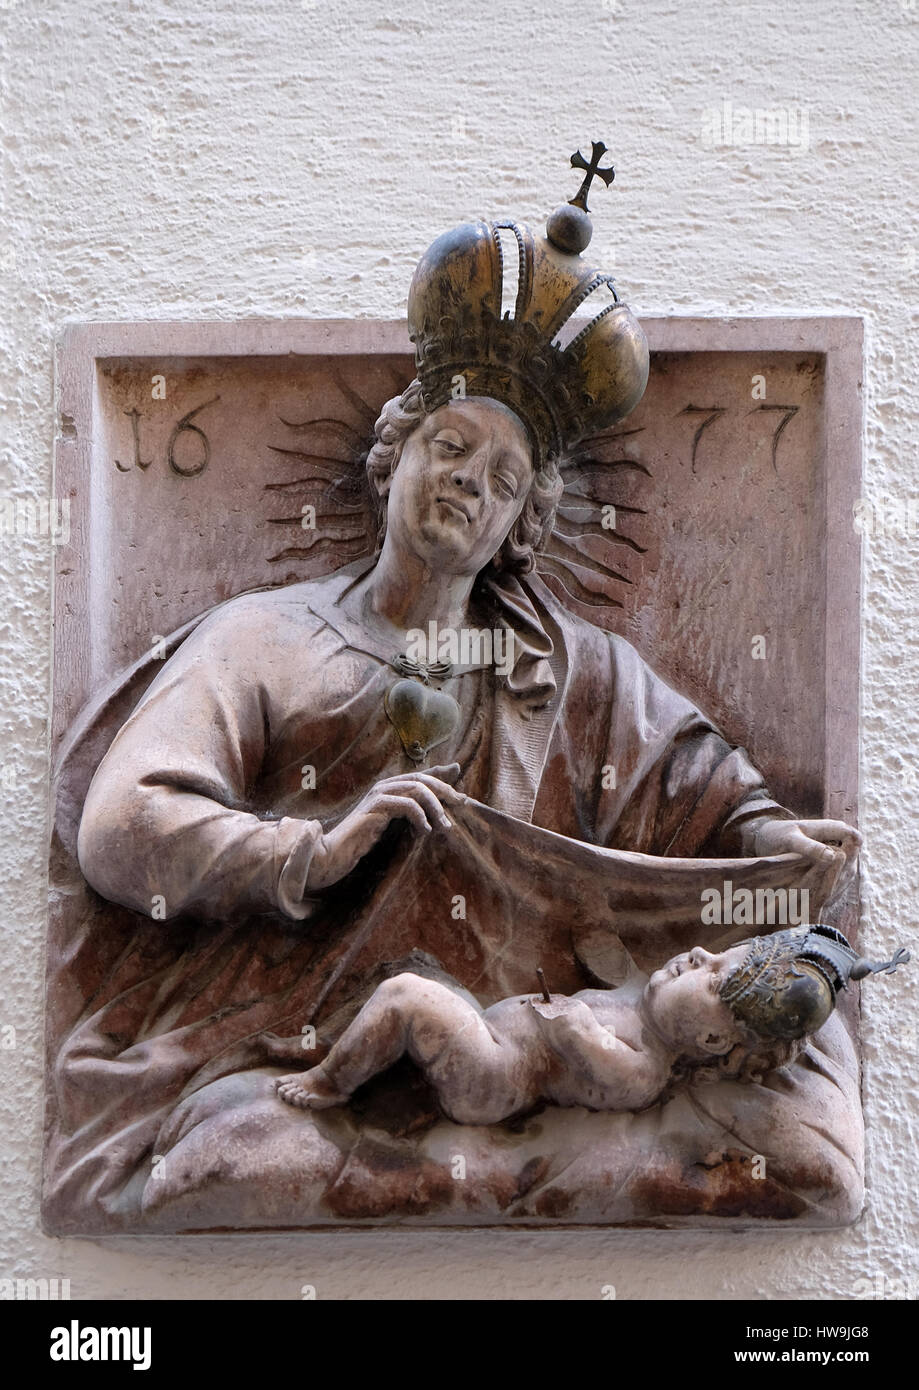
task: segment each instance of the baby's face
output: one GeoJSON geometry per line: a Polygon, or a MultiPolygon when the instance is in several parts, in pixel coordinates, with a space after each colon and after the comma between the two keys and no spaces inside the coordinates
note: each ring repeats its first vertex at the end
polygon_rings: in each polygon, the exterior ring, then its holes
{"type": "Polygon", "coordinates": [[[650,976],[644,995],[646,1009],[655,1030],[680,1052],[696,1056],[717,1055],[728,1050],[740,1036],[732,1010],[718,996],[725,979],[746,957],[748,946],[742,945],[714,955],[699,947],[675,957],[650,976]]]}

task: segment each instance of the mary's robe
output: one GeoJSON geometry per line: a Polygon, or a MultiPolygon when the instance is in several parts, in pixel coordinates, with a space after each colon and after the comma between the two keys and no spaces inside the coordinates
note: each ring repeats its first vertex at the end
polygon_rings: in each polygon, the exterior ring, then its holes
{"type": "MultiPolygon", "coordinates": [[[[699,710],[656,677],[628,643],[569,615],[540,582],[491,584],[479,593],[480,625],[512,627],[516,660],[507,678],[488,666],[458,667],[447,687],[461,706],[457,733],[431,753],[426,765],[458,761],[468,805],[456,812],[454,828],[419,841],[399,822],[346,880],[320,895],[306,890],[310,860],[321,831],[338,821],[377,780],[411,768],[383,706],[395,657],[351,621],[337,601],[367,566],[366,561],[315,582],[242,596],[214,610],[184,638],[121,727],[95,773],[79,826],[79,862],[97,897],[79,881],[66,828],[57,845],[57,882],[72,901],[59,915],[49,999],[56,1086],[49,1113],[46,1218],[55,1229],[137,1229],[156,1183],[156,1152],[174,1114],[216,1082],[272,1061],[272,1037],[333,1038],[388,967],[410,957],[472,991],[482,1003],[533,988],[537,963],[560,993],[598,982],[615,984],[636,960],[649,969],[706,935],[699,924],[701,887],[720,882],[722,868],[687,859],[738,855],[742,823],[762,814],[784,815],[741,750],[733,750],[699,710]]],[[[729,865],[725,875],[764,887],[794,883],[801,870],[786,859],[729,865]]],[[[84,745],[97,749],[104,708],[85,724],[84,745]]],[[[80,800],[64,770],[62,797],[72,816],[80,800]]]]}

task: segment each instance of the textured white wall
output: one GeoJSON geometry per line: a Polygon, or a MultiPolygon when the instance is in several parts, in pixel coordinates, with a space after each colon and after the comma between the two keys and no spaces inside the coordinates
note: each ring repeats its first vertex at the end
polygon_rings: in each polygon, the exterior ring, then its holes
{"type": "MultiPolygon", "coordinates": [[[[582,0],[375,4],[362,0],[119,0],[2,0],[6,212],[0,254],[4,282],[1,495],[49,496],[52,452],[52,345],[64,320],[289,315],[393,317],[401,314],[414,260],[438,231],[469,215],[511,213],[536,223],[573,189],[566,156],[601,135],[612,148],[619,173],[613,192],[595,194],[596,245],[605,249],[636,312],[864,313],[868,321],[866,494],[919,499],[916,348],[915,107],[919,10],[915,0],[582,0]],[[787,109],[798,145],[713,147],[702,140],[704,112],[722,105],[787,109]]],[[[0,1052],[0,1277],[70,1277],[73,1296],[296,1298],[306,1282],[323,1298],[595,1298],[611,1282],[621,1298],[848,1298],[864,1279],[895,1295],[897,1279],[918,1283],[916,1017],[898,1018],[916,977],[865,991],[870,1208],[856,1228],[832,1234],[521,1233],[384,1233],[93,1242],[47,1240],[38,1229],[46,799],[46,741],[51,558],[48,540],[0,536],[2,891],[2,1023],[16,1026],[18,1049],[0,1052]]],[[[862,821],[866,836],[866,943],[878,952],[915,933],[917,677],[917,535],[873,537],[866,548],[862,821]]]]}

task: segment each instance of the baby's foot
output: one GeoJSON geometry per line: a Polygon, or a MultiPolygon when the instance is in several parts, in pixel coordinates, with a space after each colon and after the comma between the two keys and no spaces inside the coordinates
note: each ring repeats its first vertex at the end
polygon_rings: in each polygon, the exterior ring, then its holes
{"type": "Polygon", "coordinates": [[[305,1072],[283,1076],[276,1083],[276,1088],[281,1099],[288,1104],[298,1108],[309,1109],[323,1109],[343,1104],[350,1098],[335,1087],[320,1065],[305,1072]]]}

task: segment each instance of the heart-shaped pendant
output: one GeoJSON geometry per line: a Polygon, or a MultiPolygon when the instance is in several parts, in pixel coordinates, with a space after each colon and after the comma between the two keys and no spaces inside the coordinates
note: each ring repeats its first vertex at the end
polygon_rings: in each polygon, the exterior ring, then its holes
{"type": "Polygon", "coordinates": [[[458,728],[460,709],[457,701],[443,691],[436,691],[411,679],[403,679],[396,682],[387,692],[384,699],[385,712],[398,733],[406,754],[413,762],[422,763],[430,750],[446,740],[458,728]]]}

